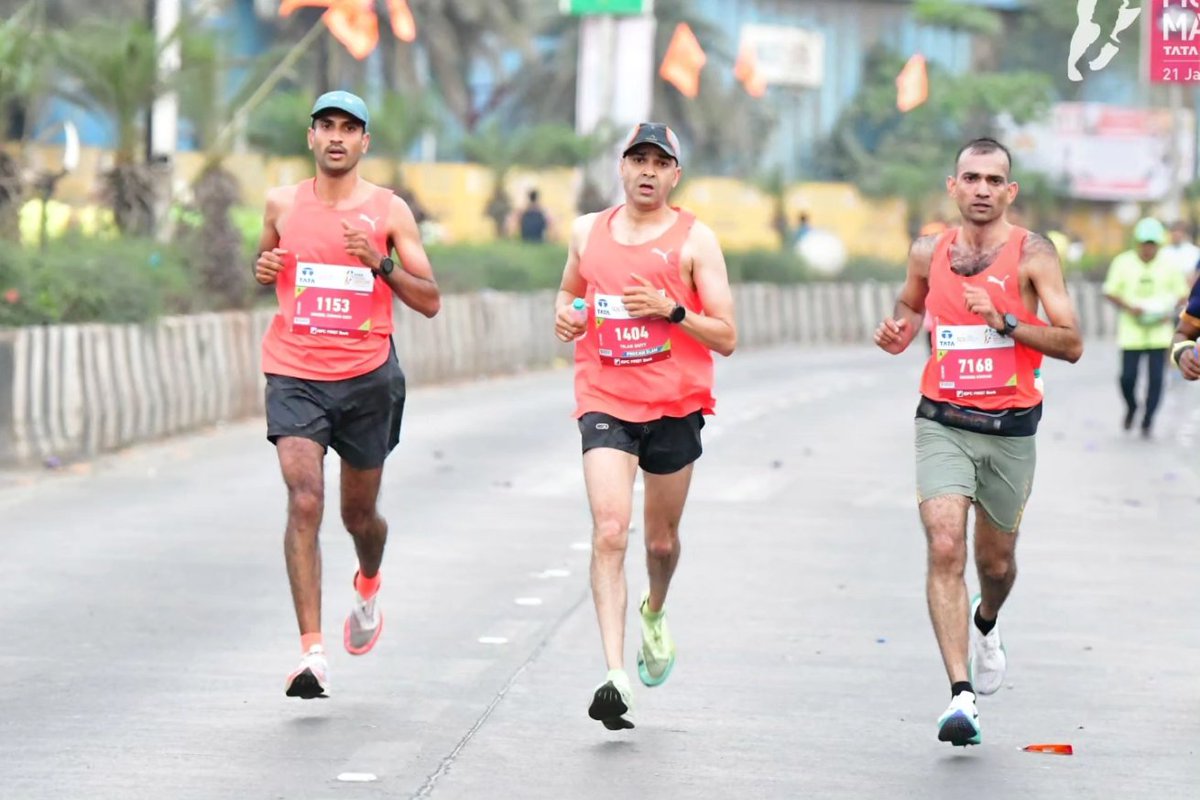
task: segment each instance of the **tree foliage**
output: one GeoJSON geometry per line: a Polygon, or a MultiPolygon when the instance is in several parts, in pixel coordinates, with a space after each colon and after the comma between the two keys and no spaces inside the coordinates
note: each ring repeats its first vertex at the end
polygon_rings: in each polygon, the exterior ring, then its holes
{"type": "MultiPolygon", "coordinates": [[[[978,68],[956,76],[932,62],[928,67],[929,95],[926,102],[905,114],[897,110],[894,78],[904,66],[905,56],[878,46],[867,55],[862,88],[843,113],[830,139],[823,145],[821,161],[827,165],[828,177],[853,181],[866,195],[900,197],[907,203],[910,233],[918,228],[931,201],[944,191],[944,178],[953,172],[953,157],[961,145],[976,137],[997,135],[996,117],[1003,112],[1022,123],[1045,112],[1055,96],[1052,80],[1042,71],[1010,69],[996,72],[978,68]]],[[[983,12],[949,0],[921,0],[916,13],[961,30],[995,31],[993,21],[983,12]]]]}

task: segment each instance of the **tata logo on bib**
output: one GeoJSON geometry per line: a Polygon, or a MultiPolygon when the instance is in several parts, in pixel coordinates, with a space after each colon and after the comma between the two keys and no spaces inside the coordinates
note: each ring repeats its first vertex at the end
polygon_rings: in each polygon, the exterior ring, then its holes
{"type": "Polygon", "coordinates": [[[954,342],[954,334],[952,330],[944,328],[939,332],[939,345],[944,347],[947,346],[953,346],[954,342]]]}
{"type": "Polygon", "coordinates": [[[303,266],[299,271],[297,278],[297,285],[311,286],[315,284],[316,279],[315,270],[310,266],[303,266]]]}

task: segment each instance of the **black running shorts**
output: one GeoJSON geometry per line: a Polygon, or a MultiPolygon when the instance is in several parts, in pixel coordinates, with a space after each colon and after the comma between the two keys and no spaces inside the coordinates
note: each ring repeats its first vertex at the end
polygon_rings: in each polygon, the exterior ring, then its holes
{"type": "Polygon", "coordinates": [[[265,395],[268,440],[274,444],[282,437],[293,436],[312,440],[327,448],[332,447],[352,468],[371,469],[380,467],[398,442],[406,395],[405,380],[393,346],[388,358],[381,366],[363,375],[341,380],[321,381],[268,374],[265,395]]]}
{"type": "Polygon", "coordinates": [[[589,412],[582,415],[578,422],[582,438],[582,449],[584,453],[591,449],[600,447],[620,450],[638,457],[639,465],[645,472],[653,474],[668,474],[676,472],[697,460],[702,455],[701,430],[705,423],[702,412],[697,411],[685,417],[665,417],[645,423],[630,423],[600,412],[589,412]]]}

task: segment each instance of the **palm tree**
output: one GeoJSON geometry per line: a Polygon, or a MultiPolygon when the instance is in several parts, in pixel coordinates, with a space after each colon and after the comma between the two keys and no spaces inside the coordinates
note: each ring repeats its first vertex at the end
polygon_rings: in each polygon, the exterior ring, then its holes
{"type": "MultiPolygon", "coordinates": [[[[531,46],[531,23],[540,0],[410,0],[419,38],[427,57],[431,81],[445,106],[467,131],[473,131],[485,113],[477,113],[470,81],[471,66],[479,59],[488,62],[494,75],[504,75],[503,58],[512,47],[527,54],[531,46]]],[[[403,71],[412,77],[418,74],[415,64],[416,53],[414,47],[401,45],[398,52],[408,62],[403,71]]],[[[489,102],[494,106],[506,88],[501,81],[489,102]]]]}
{"type": "MultiPolygon", "coordinates": [[[[733,47],[724,29],[695,14],[691,4],[685,0],[655,0],[654,9],[656,24],[654,65],[661,63],[677,24],[684,22],[693,30],[708,55],[698,98],[687,98],[655,75],[651,117],[669,123],[687,144],[686,163],[689,169],[735,172],[751,171],[763,139],[774,123],[768,105],[749,97],[739,85],[730,79],[734,57],[733,47]]],[[[508,93],[506,110],[517,122],[562,122],[573,125],[580,41],[579,18],[555,14],[542,20],[541,36],[555,40],[557,45],[530,57],[514,77],[508,93]]]]}
{"type": "Polygon", "coordinates": [[[401,165],[404,159],[425,133],[437,129],[439,116],[434,101],[426,94],[393,92],[384,96],[372,116],[384,122],[371,127],[371,152],[389,159],[392,169],[391,188],[404,197],[411,198],[411,191],[405,187],[401,165]]]}
{"type": "MultiPolygon", "coordinates": [[[[23,139],[26,133],[25,122],[30,116],[30,105],[45,94],[50,58],[42,25],[34,4],[26,4],[0,24],[0,144],[15,139],[23,139]]],[[[20,160],[5,149],[0,149],[0,238],[16,242],[19,238],[19,212],[27,190],[20,160]]]]}
{"type": "Polygon", "coordinates": [[[497,239],[505,236],[505,224],[512,210],[512,205],[505,186],[505,179],[510,169],[523,163],[525,154],[525,143],[521,138],[502,128],[498,121],[491,120],[465,139],[463,145],[467,158],[488,168],[493,178],[493,189],[485,207],[485,213],[494,223],[497,239]]]}
{"type": "Polygon", "coordinates": [[[164,90],[158,69],[159,47],[154,33],[146,23],[105,20],[85,23],[58,36],[59,66],[74,84],[66,93],[75,100],[107,115],[115,125],[116,135],[113,166],[105,176],[105,192],[118,226],[125,233],[149,235],[155,230],[156,182],[151,169],[140,156],[141,122],[146,110],[164,90]]]}

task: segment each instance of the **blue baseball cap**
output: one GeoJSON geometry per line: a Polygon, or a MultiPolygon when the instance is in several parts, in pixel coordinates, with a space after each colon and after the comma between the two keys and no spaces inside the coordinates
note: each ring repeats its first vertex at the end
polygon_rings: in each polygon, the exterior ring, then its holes
{"type": "Polygon", "coordinates": [[[318,97],[312,108],[311,117],[315,118],[326,111],[335,110],[341,111],[361,121],[365,129],[369,124],[369,114],[365,101],[360,97],[352,93],[340,90],[336,90],[325,93],[318,97]]]}

